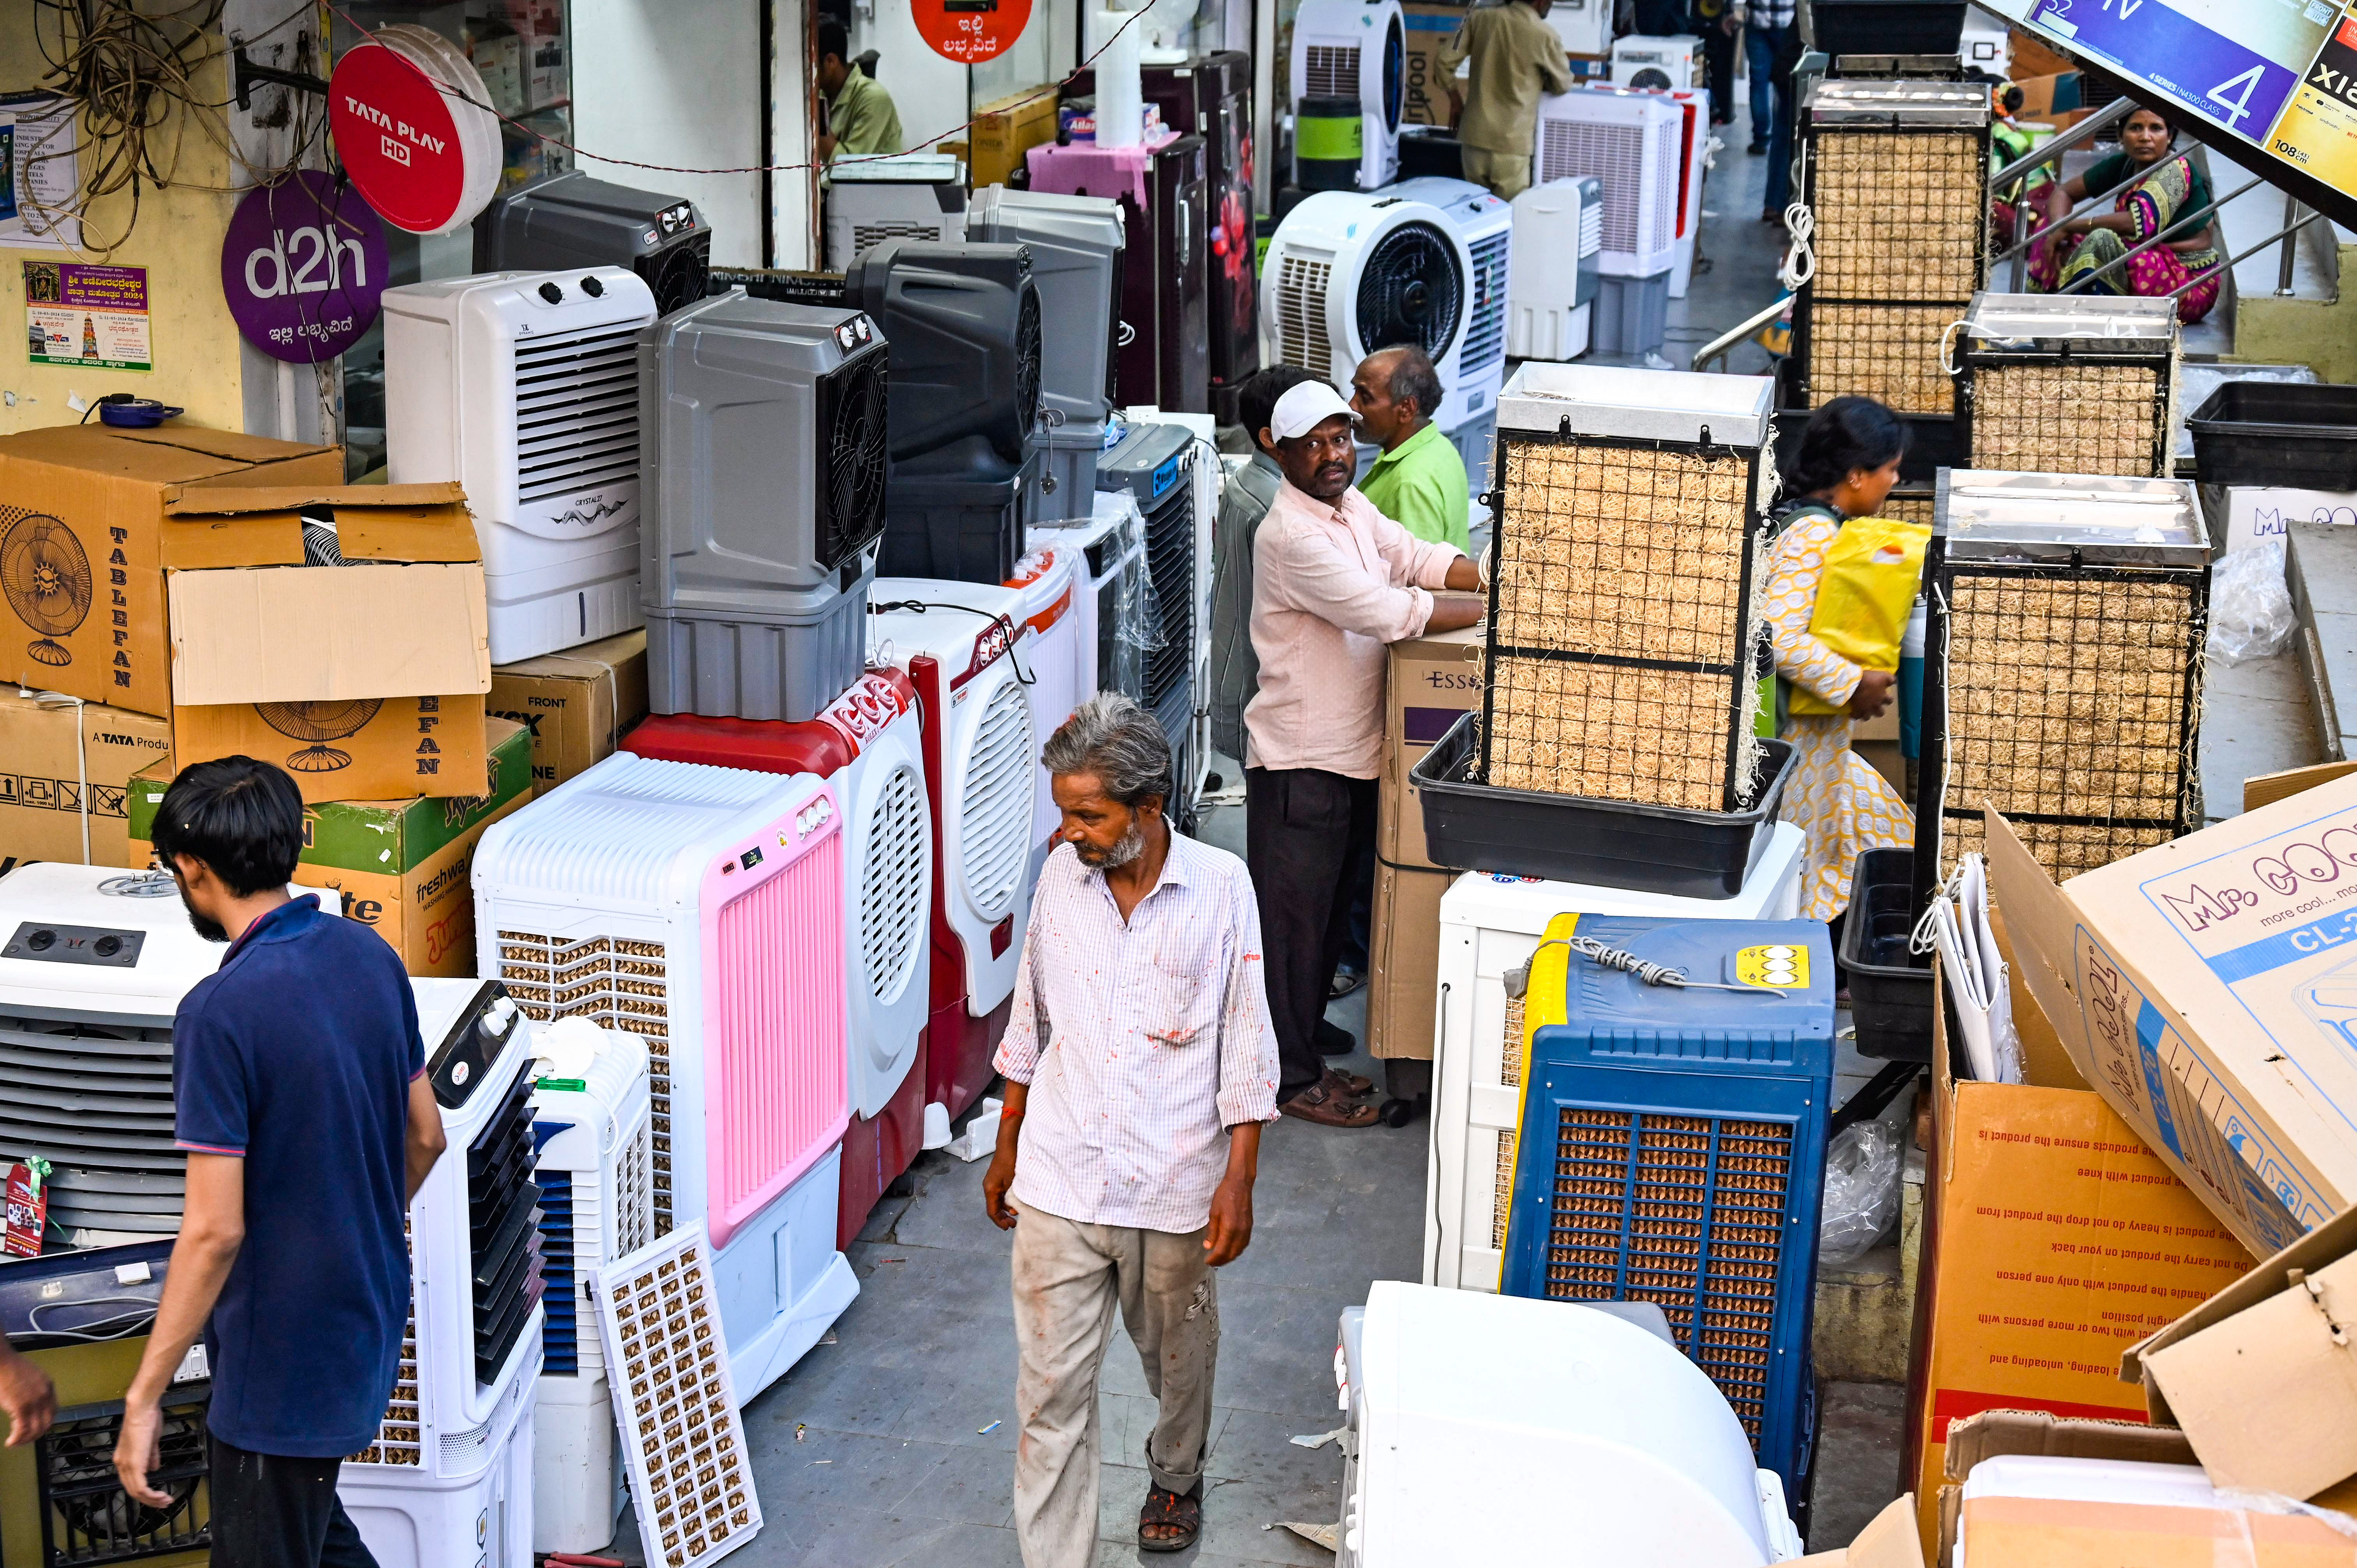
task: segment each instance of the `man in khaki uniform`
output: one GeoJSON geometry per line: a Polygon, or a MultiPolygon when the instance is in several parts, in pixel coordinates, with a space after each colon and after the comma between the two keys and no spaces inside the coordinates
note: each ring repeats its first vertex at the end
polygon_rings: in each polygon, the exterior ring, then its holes
{"type": "Polygon", "coordinates": [[[1465,177],[1487,188],[1501,199],[1510,199],[1530,186],[1540,96],[1568,91],[1573,83],[1562,41],[1544,20],[1553,0],[1512,0],[1507,4],[1473,9],[1439,53],[1444,80],[1451,80],[1459,62],[1469,60],[1469,86],[1458,126],[1465,177]]]}
{"type": "Polygon", "coordinates": [[[860,156],[895,155],[903,151],[903,134],[895,105],[888,92],[849,59],[846,28],[832,17],[819,23],[817,82],[827,102],[827,133],[817,139],[820,162],[830,165],[840,156],[860,156]]]}

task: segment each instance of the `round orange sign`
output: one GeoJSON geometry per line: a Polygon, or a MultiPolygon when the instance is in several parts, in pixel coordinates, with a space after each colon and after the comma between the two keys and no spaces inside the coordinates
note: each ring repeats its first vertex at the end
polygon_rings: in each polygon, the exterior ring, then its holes
{"type": "Polygon", "coordinates": [[[1013,45],[1027,27],[1032,9],[1031,0],[911,0],[914,23],[920,37],[938,53],[957,63],[972,65],[995,59],[1013,45]]]}

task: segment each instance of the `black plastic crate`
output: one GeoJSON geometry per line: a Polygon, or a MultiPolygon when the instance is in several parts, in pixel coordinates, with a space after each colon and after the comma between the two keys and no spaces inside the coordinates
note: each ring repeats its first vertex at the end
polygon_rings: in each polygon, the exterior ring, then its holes
{"type": "Polygon", "coordinates": [[[1855,870],[1838,958],[1847,975],[1857,1046],[1860,1054],[1883,1059],[1929,1063],[1932,1036],[1932,979],[1930,956],[1914,954],[1910,940],[1918,918],[1911,848],[1878,848],[1861,853],[1855,870]]]}
{"type": "Polygon", "coordinates": [[[2220,383],[2186,422],[2193,438],[2199,478],[2203,484],[2274,486],[2330,490],[2357,489],[2357,385],[2282,383],[2255,381],[2230,381],[2220,383]]]}
{"type": "Polygon", "coordinates": [[[1813,0],[1813,48],[1827,55],[1954,55],[1959,52],[1966,0],[1813,0]]]}
{"type": "Polygon", "coordinates": [[[1792,748],[1781,741],[1763,740],[1753,781],[1754,806],[1740,811],[1712,812],[1496,788],[1470,778],[1480,756],[1478,712],[1459,717],[1410,771],[1419,794],[1429,855],[1437,865],[1692,897],[1736,897],[1768,841],[1795,761],[1792,748]]]}

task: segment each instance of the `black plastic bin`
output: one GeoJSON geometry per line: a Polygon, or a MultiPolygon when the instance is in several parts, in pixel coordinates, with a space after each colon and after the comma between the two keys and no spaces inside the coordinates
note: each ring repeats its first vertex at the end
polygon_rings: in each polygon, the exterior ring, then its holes
{"type": "Polygon", "coordinates": [[[2200,480],[2210,485],[2262,485],[2329,490],[2357,489],[2357,385],[2229,381],[2219,383],[2186,423],[2192,435],[2200,480]]]}
{"type": "Polygon", "coordinates": [[[1419,792],[1429,857],[1442,866],[1700,898],[1734,898],[1767,844],[1793,763],[1793,749],[1785,743],[1764,739],[1755,779],[1755,804],[1746,811],[1713,812],[1490,787],[1466,778],[1478,757],[1478,711],[1459,717],[1412,769],[1411,779],[1419,792]]]}
{"type": "Polygon", "coordinates": [[[1036,504],[1044,453],[1035,448],[1014,476],[996,481],[893,476],[888,483],[886,522],[877,568],[879,575],[1002,585],[1014,574],[1015,564],[1024,551],[1030,510],[1036,504]]]}
{"type": "Polygon", "coordinates": [[[1406,125],[1401,128],[1399,145],[1399,179],[1428,177],[1463,180],[1462,144],[1452,131],[1441,126],[1406,125]]]}
{"type": "Polygon", "coordinates": [[[1914,905],[1913,849],[1880,848],[1863,851],[1855,868],[1848,911],[1844,923],[1839,958],[1847,973],[1857,1047],[1861,1055],[1889,1060],[1930,1063],[1932,1039],[1932,977],[1930,955],[1914,955],[1910,944],[1919,912],[1914,905]]]}
{"type": "Polygon", "coordinates": [[[1813,0],[1813,48],[1831,57],[1848,55],[1957,55],[1967,3],[1964,0],[1813,0]]]}

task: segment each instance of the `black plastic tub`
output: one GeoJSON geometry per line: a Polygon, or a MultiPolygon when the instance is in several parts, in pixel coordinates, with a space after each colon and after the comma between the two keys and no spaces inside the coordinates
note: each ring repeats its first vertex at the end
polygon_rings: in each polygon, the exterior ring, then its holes
{"type": "Polygon", "coordinates": [[[1420,795],[1428,855],[1441,866],[1699,898],[1730,898],[1739,894],[1754,863],[1766,846],[1793,765],[1793,749],[1783,742],[1762,740],[1753,807],[1739,812],[1711,812],[1490,787],[1466,778],[1477,757],[1479,712],[1469,712],[1456,721],[1411,771],[1420,795]]]}
{"type": "Polygon", "coordinates": [[[2193,437],[2199,478],[2203,484],[2274,486],[2330,490],[2357,489],[2357,385],[2229,381],[2219,383],[2186,423],[2193,437]]]}
{"type": "Polygon", "coordinates": [[[1884,848],[1863,851],[1856,866],[1839,956],[1847,975],[1857,1047],[1861,1055],[1889,1060],[1930,1063],[1932,1038],[1932,977],[1930,956],[1912,953],[1910,941],[1919,916],[1914,903],[1913,849],[1884,848]]]}
{"type": "Polygon", "coordinates": [[[1813,48],[1833,58],[1845,55],[1957,55],[1966,6],[1965,0],[1813,0],[1813,48]]]}

